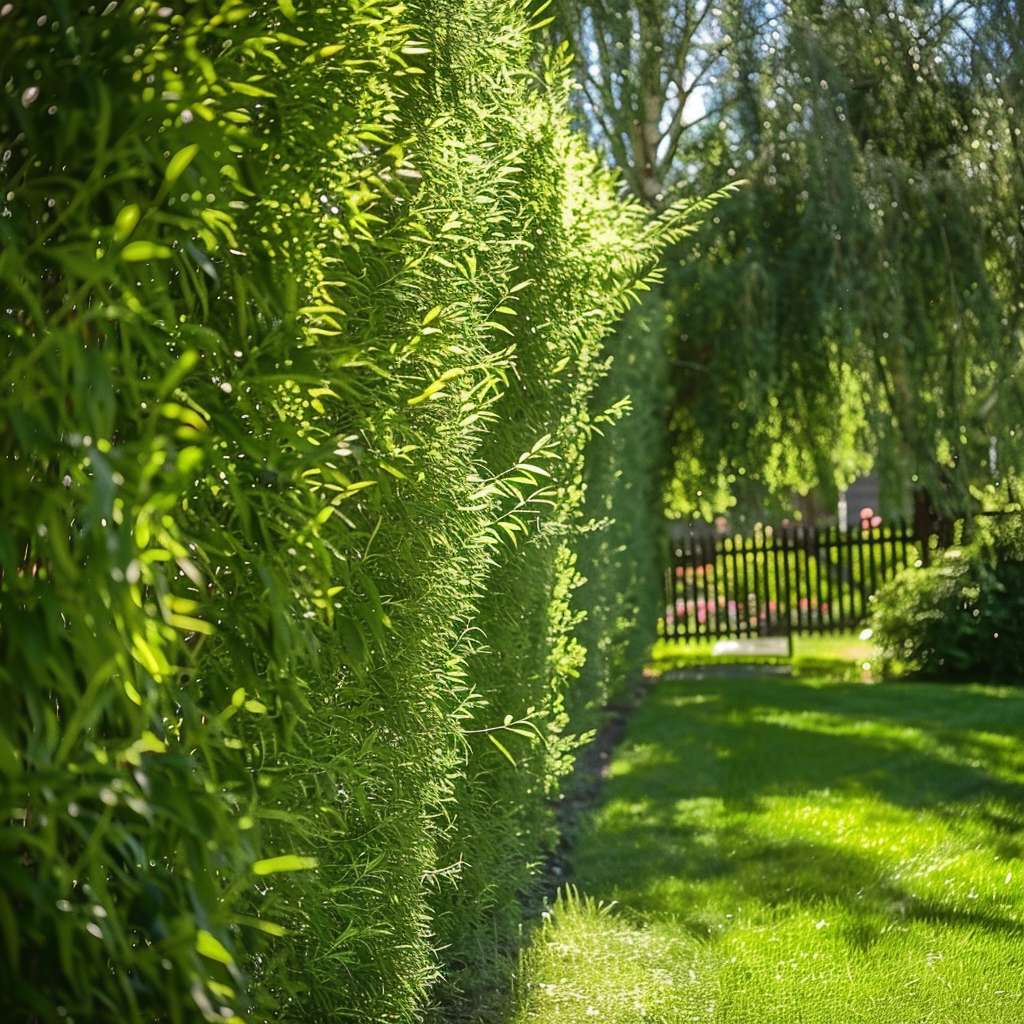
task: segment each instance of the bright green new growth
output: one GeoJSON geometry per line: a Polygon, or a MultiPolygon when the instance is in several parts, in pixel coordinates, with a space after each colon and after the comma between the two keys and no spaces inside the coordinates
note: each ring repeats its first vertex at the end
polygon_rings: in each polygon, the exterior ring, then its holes
{"type": "Polygon", "coordinates": [[[631,724],[624,745],[611,763],[605,801],[577,840],[573,879],[578,888],[562,895],[521,964],[517,1022],[604,1020],[622,1024],[710,1021],[724,1024],[941,1021],[999,1023],[1019,1019],[1024,1001],[1024,923],[1022,826],[1024,697],[1016,690],[922,684],[881,686],[773,679],[710,679],[659,683],[631,724]]]}
{"type": "Polygon", "coordinates": [[[606,366],[601,341],[699,205],[651,221],[569,128],[565,55],[541,55],[520,4],[507,0],[399,4],[367,0],[320,6],[203,0],[178,9],[148,1],[87,11],[26,2],[1,15],[2,109],[0,494],[0,1017],[33,1021],[416,1020],[443,971],[450,1003],[466,978],[497,977],[514,944],[523,893],[551,837],[549,805],[576,743],[567,713],[599,701],[608,676],[593,672],[590,692],[575,681],[585,654],[574,633],[585,606],[614,608],[616,579],[576,602],[585,450],[604,407],[589,402],[606,366]]]}

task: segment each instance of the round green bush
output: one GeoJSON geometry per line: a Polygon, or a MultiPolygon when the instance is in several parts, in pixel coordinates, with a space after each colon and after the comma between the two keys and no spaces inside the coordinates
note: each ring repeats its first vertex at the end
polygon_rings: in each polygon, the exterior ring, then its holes
{"type": "Polygon", "coordinates": [[[964,680],[1024,684],[1024,632],[1019,628],[1024,618],[1024,521],[1018,514],[980,525],[971,543],[944,551],[930,567],[905,569],[876,594],[872,619],[873,638],[879,649],[883,677],[905,676],[956,681],[964,680]]]}

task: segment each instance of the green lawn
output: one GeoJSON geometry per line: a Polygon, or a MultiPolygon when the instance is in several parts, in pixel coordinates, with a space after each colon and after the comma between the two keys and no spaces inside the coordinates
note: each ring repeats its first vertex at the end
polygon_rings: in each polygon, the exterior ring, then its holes
{"type": "Polygon", "coordinates": [[[660,640],[655,644],[652,653],[653,669],[662,672],[710,664],[762,664],[769,663],[790,665],[795,674],[805,676],[826,675],[860,681],[865,674],[865,669],[878,654],[869,640],[862,640],[857,632],[807,636],[797,635],[792,636],[792,655],[784,657],[766,657],[762,655],[714,655],[715,638],[684,642],[680,641],[660,640]]]}
{"type": "Polygon", "coordinates": [[[724,1024],[1022,1024],[1024,1014],[1024,691],[977,687],[841,683],[802,678],[663,680],[653,689],[611,761],[603,804],[581,828],[571,878],[581,895],[560,900],[522,960],[514,1021],[717,1022],[724,1024]]]}

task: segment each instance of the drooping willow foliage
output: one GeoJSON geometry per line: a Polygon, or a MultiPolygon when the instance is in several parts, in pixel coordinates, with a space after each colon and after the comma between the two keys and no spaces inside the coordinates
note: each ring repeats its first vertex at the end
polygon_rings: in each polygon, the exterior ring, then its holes
{"type": "Polygon", "coordinates": [[[613,483],[628,446],[586,470],[583,453],[630,380],[628,352],[609,368],[602,340],[699,207],[675,208],[657,222],[630,200],[569,125],[566,58],[543,53],[521,5],[508,0],[162,3],[76,5],[23,0],[0,9],[0,347],[0,782],[0,1018],[35,1022],[251,1020],[414,1021],[439,990],[450,1008],[502,972],[536,868],[553,839],[549,808],[577,743],[569,713],[599,704],[613,678],[614,651],[581,678],[580,618],[611,615],[624,575],[595,573],[581,589],[580,551],[631,495],[613,483]]]}
{"type": "Polygon", "coordinates": [[[676,514],[710,517],[737,503],[736,514],[775,514],[790,508],[792,491],[814,491],[831,508],[838,489],[874,465],[881,472],[886,511],[907,509],[912,496],[942,516],[970,514],[981,502],[1007,502],[1005,480],[1023,469],[1018,412],[1021,402],[1023,171],[1020,114],[1024,91],[1019,2],[865,0],[779,4],[734,0],[555,0],[555,37],[571,39],[577,51],[578,110],[640,198],[657,208],[682,191],[743,179],[749,184],[708,221],[696,248],[670,254],[663,295],[672,308],[667,340],[674,394],[670,431],[674,452],[667,502],[676,514]]]}

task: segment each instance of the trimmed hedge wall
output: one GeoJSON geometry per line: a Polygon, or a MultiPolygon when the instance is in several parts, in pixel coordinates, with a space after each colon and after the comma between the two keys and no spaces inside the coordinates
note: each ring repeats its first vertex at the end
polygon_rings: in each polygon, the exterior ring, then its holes
{"type": "Polygon", "coordinates": [[[521,4],[510,0],[167,3],[12,3],[0,10],[3,103],[0,118],[0,376],[0,699],[0,1018],[36,1022],[252,1020],[415,1021],[440,991],[449,1013],[482,994],[460,978],[500,978],[536,867],[552,838],[549,806],[575,746],[566,709],[595,704],[576,682],[586,655],[575,633],[585,606],[609,608],[617,597],[592,579],[583,605],[575,599],[584,508],[583,454],[595,428],[590,397],[606,368],[600,342],[693,207],[651,223],[569,129],[565,54],[541,54],[521,4]]]}
{"type": "Polygon", "coordinates": [[[587,447],[585,474],[587,485],[585,510],[590,526],[579,540],[580,570],[585,581],[579,598],[587,613],[577,632],[586,653],[581,685],[574,694],[573,715],[586,716],[607,700],[628,702],[633,696],[629,689],[640,676],[657,635],[658,619],[664,615],[664,591],[662,581],[669,544],[662,492],[668,468],[667,428],[671,398],[666,351],[670,311],[658,288],[630,311],[605,343],[609,371],[595,392],[596,408],[611,411],[587,447]]]}

